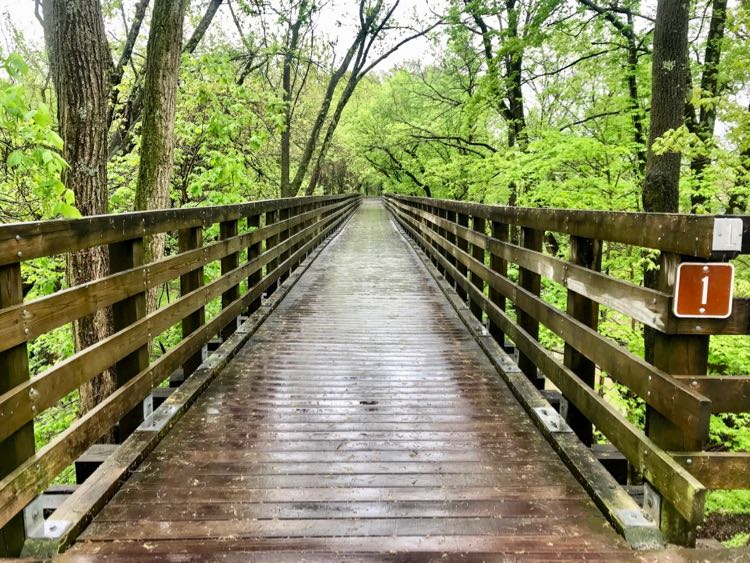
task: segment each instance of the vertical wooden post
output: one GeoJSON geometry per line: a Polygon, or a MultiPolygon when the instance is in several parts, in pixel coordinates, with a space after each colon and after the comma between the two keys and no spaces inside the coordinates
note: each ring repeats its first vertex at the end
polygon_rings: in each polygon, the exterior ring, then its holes
{"type": "MultiPolygon", "coordinates": [[[[178,231],[178,248],[180,253],[203,247],[203,227],[194,227],[178,231]]],[[[180,277],[180,292],[183,296],[195,290],[204,285],[204,270],[202,266],[180,277]]],[[[205,323],[205,308],[201,307],[182,320],[182,339],[186,338],[205,323]]],[[[184,378],[189,377],[198,367],[202,362],[202,352],[199,351],[188,359],[183,365],[184,378]]]]}
{"type": "MultiPolygon", "coordinates": [[[[35,453],[34,428],[32,420],[0,443],[0,478],[5,477],[35,453]]],[[[26,342],[0,352],[0,394],[26,382],[29,378],[28,356],[26,342]]],[[[21,268],[19,263],[0,266],[0,310],[23,302],[23,294],[21,268]]],[[[0,557],[16,557],[20,555],[25,539],[23,514],[18,514],[0,530],[0,557]]]]}
{"type": "MultiPolygon", "coordinates": [[[[438,269],[439,263],[437,256],[440,251],[440,247],[437,241],[431,239],[430,243],[432,247],[430,254],[430,258],[434,266],[438,269]]],[[[426,227],[435,234],[439,234],[439,229],[430,219],[425,219],[424,222],[426,227]]],[[[425,205],[425,211],[433,215],[436,215],[438,211],[432,204],[425,205]]]]}
{"type": "MultiPolygon", "coordinates": [[[[266,212],[265,217],[265,223],[267,227],[277,222],[278,216],[278,212],[274,210],[266,212]]],[[[278,234],[270,236],[266,239],[265,244],[266,251],[270,250],[278,244],[279,236],[278,234]]],[[[268,275],[278,266],[279,260],[277,257],[272,260],[270,260],[266,267],[266,276],[268,275]]],[[[274,283],[269,286],[266,293],[270,296],[276,289],[276,284],[274,283]]]]}
{"type": "MultiPolygon", "coordinates": [[[[145,264],[145,251],[143,238],[137,238],[109,245],[110,271],[113,274],[145,264]]],[[[112,305],[113,323],[114,332],[120,331],[146,316],[146,295],[145,290],[112,305]]],[[[116,388],[122,387],[133,377],[148,367],[150,340],[115,364],[114,371],[116,388]]],[[[119,422],[115,431],[116,440],[121,443],[134,431],[143,420],[143,406],[138,405],[123,417],[119,422]]]]}
{"type": "MultiPolygon", "coordinates": [[[[469,227],[469,216],[465,214],[459,213],[457,215],[457,224],[464,227],[469,227]]],[[[459,236],[457,239],[457,247],[464,252],[468,252],[468,242],[464,238],[459,236]]],[[[457,284],[456,287],[456,291],[459,296],[464,302],[467,300],[468,294],[462,287],[457,284]]],[[[459,262],[457,262],[456,266],[461,275],[466,278],[468,274],[468,268],[459,262]]]]}
{"type": "MultiPolygon", "coordinates": [[[[526,290],[539,297],[541,290],[541,279],[540,275],[523,268],[519,268],[519,285],[526,290]]],[[[525,227],[521,228],[522,244],[525,248],[539,252],[542,251],[544,231],[530,228],[525,227]]],[[[537,368],[531,358],[520,352],[518,366],[537,388],[543,388],[543,380],[537,376],[537,368]]],[[[537,340],[539,333],[539,323],[519,308],[517,316],[519,326],[537,340]]]]}
{"type": "MultiPolygon", "coordinates": [[[[491,222],[491,234],[492,238],[505,242],[509,241],[509,228],[507,224],[495,221],[491,222]]],[[[508,269],[508,262],[494,253],[490,254],[490,269],[499,274],[507,277],[508,269]]],[[[505,335],[497,324],[490,320],[489,331],[492,336],[499,345],[505,349],[505,335]]],[[[489,297],[490,301],[498,306],[502,311],[505,311],[506,305],[506,298],[496,290],[491,287],[489,289],[489,297]]]]}
{"type": "MultiPolygon", "coordinates": [[[[304,227],[305,222],[301,222],[292,228],[291,232],[291,236],[298,234],[304,227]]],[[[306,206],[300,205],[295,208],[293,217],[296,217],[305,213],[306,206]]],[[[293,245],[292,250],[293,254],[303,246],[303,242],[298,241],[293,245]]],[[[297,268],[301,262],[301,258],[296,260],[292,268],[293,270],[297,268]]]]}
{"type": "MultiPolygon", "coordinates": [[[[457,223],[457,217],[455,212],[446,210],[446,220],[452,223],[457,223]]],[[[456,235],[450,232],[447,232],[446,237],[448,241],[452,244],[456,244],[457,240],[456,235]]],[[[454,288],[456,287],[456,281],[451,273],[447,273],[447,278],[451,283],[454,288]]],[[[448,261],[451,265],[456,266],[456,262],[455,258],[451,255],[448,256],[448,261]]]]}
{"type": "MultiPolygon", "coordinates": [[[[474,231],[483,235],[485,234],[486,226],[486,222],[484,218],[474,216],[472,222],[472,227],[474,231]]],[[[484,265],[485,261],[485,250],[482,246],[473,244],[472,247],[472,257],[484,265]]],[[[483,314],[482,301],[472,299],[470,306],[472,312],[481,322],[483,319],[483,314]]],[[[471,277],[471,284],[475,287],[482,293],[484,293],[484,280],[476,274],[472,272],[471,277]]]]}
{"type": "MultiPolygon", "coordinates": [[[[292,214],[291,208],[286,208],[279,211],[279,218],[281,221],[289,219],[292,214]]],[[[279,244],[280,244],[289,238],[290,230],[287,228],[280,233],[279,240],[279,244]]],[[[289,276],[289,270],[283,272],[281,276],[278,281],[277,285],[281,285],[289,276]]],[[[281,263],[287,259],[290,255],[290,251],[286,250],[281,254],[280,258],[279,263],[281,263]]]]}
{"type": "MultiPolygon", "coordinates": [[[[597,271],[601,271],[602,249],[602,241],[575,236],[570,236],[570,261],[577,265],[597,271]]],[[[598,325],[599,306],[596,302],[568,289],[567,294],[567,313],[584,324],[596,330],[598,325]]],[[[580,377],[585,383],[593,388],[595,383],[595,364],[566,342],[564,349],[564,364],[580,377]]],[[[588,446],[593,444],[593,428],[591,423],[573,404],[568,403],[566,420],[582,442],[588,446]]]]}
{"type": "MultiPolygon", "coordinates": [[[[257,258],[261,254],[262,248],[261,240],[248,246],[248,262],[250,262],[257,258]]],[[[262,272],[260,269],[249,276],[247,281],[248,287],[248,291],[252,290],[262,279],[262,272]]],[[[260,214],[249,216],[247,222],[248,228],[260,228],[260,214]]],[[[260,298],[256,298],[248,307],[247,314],[250,315],[260,308],[260,298]]]]}
{"type": "MultiPolygon", "coordinates": [[[[306,220],[299,223],[294,229],[293,234],[296,235],[305,229],[307,225],[307,221],[306,220]]],[[[295,216],[305,214],[309,209],[309,205],[297,206],[295,216]]],[[[302,237],[294,246],[294,252],[298,251],[299,249],[303,247],[306,241],[305,237],[302,237]]],[[[304,254],[295,262],[294,266],[295,270],[303,260],[305,256],[304,254]]]]}
{"type": "MultiPolygon", "coordinates": [[[[220,239],[224,240],[229,239],[238,235],[238,220],[231,220],[220,223],[220,239]]],[[[234,252],[221,259],[221,274],[223,275],[235,269],[239,266],[239,252],[234,252]]],[[[227,307],[239,298],[240,292],[239,285],[234,285],[222,294],[222,309],[227,307]]],[[[222,340],[226,340],[236,331],[238,324],[238,320],[235,316],[221,331],[221,336],[222,340]]]]}
{"type": "MultiPolygon", "coordinates": [[[[709,336],[685,335],[670,335],[652,330],[652,350],[647,346],[647,361],[669,374],[705,375],[707,371],[709,344],[709,336]]],[[[701,451],[708,436],[708,424],[703,428],[686,428],[684,422],[671,421],[653,409],[646,407],[646,434],[661,447],[669,451],[701,451]]],[[[682,517],[666,499],[662,498],[660,527],[668,542],[694,547],[696,539],[696,529],[682,517]]],[[[677,268],[681,260],[680,256],[668,253],[661,253],[660,266],[657,278],[657,289],[669,293],[673,291],[677,268]]]]}
{"type": "MultiPolygon", "coordinates": [[[[444,209],[439,208],[435,208],[434,212],[439,218],[444,219],[446,218],[446,213],[444,209]]],[[[443,263],[438,263],[438,270],[442,276],[446,277],[446,271],[442,264],[443,263]]],[[[437,233],[443,238],[447,238],[446,235],[446,230],[441,227],[437,229],[437,233]]],[[[441,246],[439,251],[442,256],[446,258],[446,252],[441,246]]]]}

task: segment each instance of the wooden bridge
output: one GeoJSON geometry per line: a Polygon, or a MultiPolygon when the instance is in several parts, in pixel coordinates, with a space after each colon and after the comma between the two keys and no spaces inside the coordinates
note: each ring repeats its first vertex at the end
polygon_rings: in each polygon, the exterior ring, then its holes
{"type": "Polygon", "coordinates": [[[692,546],[699,532],[706,489],[750,488],[750,455],[706,452],[710,413],[750,412],[750,376],[707,376],[709,335],[750,333],[749,300],[736,297],[729,318],[678,318],[672,314],[672,287],[679,262],[728,261],[750,250],[747,218],[507,208],[424,198],[333,196],[257,202],[234,206],[138,213],[0,227],[0,523],[5,554],[43,556],[59,553],[62,560],[199,558],[291,560],[508,559],[663,559],[665,541],[692,546]],[[35,259],[107,245],[111,272],[107,277],[25,301],[22,273],[35,259]],[[40,374],[29,377],[27,342],[100,310],[112,310],[114,334],[40,374]],[[116,373],[117,390],[37,451],[33,431],[34,419],[107,368],[116,373]],[[606,245],[662,250],[658,290],[645,288],[600,271],[606,245]],[[600,305],[652,330],[654,356],[651,364],[597,331],[600,305]],[[607,401],[594,382],[604,373],[646,403],[646,430],[637,427],[607,401]],[[144,237],[167,232],[180,244],[155,263],[144,262],[144,237]],[[150,313],[146,309],[146,291],[167,284],[180,288],[179,297],[150,313]],[[543,299],[541,277],[568,293],[565,312],[543,299]],[[152,355],[151,340],[176,326],[183,339],[157,356],[152,355]],[[73,463],[79,476],[77,486],[52,484],[73,463]],[[571,250],[569,261],[544,243],[564,239],[571,250]],[[116,435],[119,445],[97,445],[103,435],[116,435]],[[206,275],[220,261],[220,275],[206,275]],[[558,337],[560,349],[543,345],[558,337]]]}

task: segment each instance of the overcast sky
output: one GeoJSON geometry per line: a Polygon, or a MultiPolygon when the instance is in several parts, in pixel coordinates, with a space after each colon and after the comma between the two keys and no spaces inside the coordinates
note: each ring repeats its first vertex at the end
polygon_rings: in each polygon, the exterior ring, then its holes
{"type": "MultiPolygon", "coordinates": [[[[23,32],[26,41],[36,48],[43,49],[43,36],[41,27],[34,15],[34,0],[0,0],[0,50],[7,52],[13,48],[13,35],[8,22],[23,32]]],[[[348,42],[350,33],[357,21],[356,16],[357,0],[329,0],[329,4],[319,18],[318,23],[319,32],[333,38],[339,37],[341,46],[348,42]]],[[[425,38],[409,43],[382,64],[379,70],[385,70],[406,61],[417,60],[431,60],[429,43],[425,38]]],[[[427,5],[440,6],[444,0],[401,0],[395,16],[396,20],[402,23],[413,21],[414,16],[428,17],[427,5]]],[[[225,35],[237,36],[227,8],[223,5],[214,23],[213,32],[223,31],[225,35]]],[[[123,0],[126,7],[132,9],[136,0],[123,0]]],[[[192,5],[201,6],[206,3],[193,0],[192,5]]]]}

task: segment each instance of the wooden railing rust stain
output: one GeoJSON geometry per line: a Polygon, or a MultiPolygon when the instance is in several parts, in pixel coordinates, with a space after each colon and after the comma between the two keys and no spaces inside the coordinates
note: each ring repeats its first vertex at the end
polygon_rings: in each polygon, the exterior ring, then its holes
{"type": "MultiPolygon", "coordinates": [[[[715,217],[674,214],[623,213],[554,209],[523,209],[395,195],[385,197],[387,205],[406,232],[415,239],[438,268],[468,300],[472,311],[480,320],[486,315],[491,333],[502,346],[507,335],[519,350],[519,366],[536,385],[540,384],[537,369],[560,390],[569,403],[568,421],[583,442],[591,443],[593,426],[602,433],[666,500],[661,522],[671,538],[688,543],[702,517],[705,489],[750,488],[750,454],[674,450],[700,450],[707,442],[711,412],[750,412],[750,376],[714,377],[706,375],[708,349],[704,339],[713,334],[745,335],[750,333],[750,299],[735,298],[733,315],[727,319],[677,319],[672,313],[672,297],[667,286],[659,292],[601,273],[601,254],[604,241],[659,250],[670,261],[730,260],[735,254],[711,250],[715,217]],[[601,304],[656,330],[669,344],[661,343],[654,366],[597,332],[597,310],[601,304]],[[629,422],[592,388],[596,366],[648,404],[650,428],[644,433],[629,422]],[[546,302],[538,291],[540,276],[562,285],[569,294],[565,312],[546,302]],[[570,259],[566,260],[542,251],[546,231],[570,236],[570,259]],[[561,361],[537,341],[540,323],[565,341],[565,359],[561,361]],[[508,278],[509,263],[519,268],[518,283],[508,278]],[[506,313],[506,302],[515,305],[518,323],[506,313]],[[520,244],[511,244],[510,229],[520,230],[520,244]]],[[[750,253],[747,233],[740,253],[750,253]]],[[[746,232],[750,221],[743,218],[746,232]]]]}
{"type": "Polygon", "coordinates": [[[281,199],[226,206],[100,216],[70,221],[54,221],[0,226],[0,464],[0,526],[9,552],[23,542],[23,527],[19,512],[95,441],[118,425],[120,441],[142,421],[141,403],[150,392],[181,366],[189,376],[200,362],[202,347],[217,334],[227,339],[236,328],[238,316],[259,309],[261,296],[274,290],[315,246],[347,218],[360,203],[357,195],[281,199]],[[23,302],[21,268],[24,261],[107,244],[111,259],[111,275],[27,302],[23,302]],[[116,333],[29,380],[26,342],[103,308],[112,308],[116,333]],[[40,450],[34,451],[33,419],[99,373],[116,365],[118,389],[40,450]],[[150,264],[142,261],[143,237],[168,232],[178,236],[179,253],[150,264]],[[145,310],[145,291],[173,280],[180,280],[181,297],[149,314],[145,310]],[[150,364],[147,345],[157,335],[182,322],[182,341],[150,364]],[[221,263],[221,276],[204,285],[203,268],[215,260],[221,263]],[[219,223],[220,233],[218,241],[203,245],[203,229],[219,223]],[[212,320],[205,321],[205,306],[215,298],[221,298],[221,310],[212,320]],[[248,260],[240,264],[240,253],[246,249],[248,260]],[[240,282],[247,281],[248,290],[241,295],[240,282]],[[240,234],[240,219],[246,229],[240,234]]]}

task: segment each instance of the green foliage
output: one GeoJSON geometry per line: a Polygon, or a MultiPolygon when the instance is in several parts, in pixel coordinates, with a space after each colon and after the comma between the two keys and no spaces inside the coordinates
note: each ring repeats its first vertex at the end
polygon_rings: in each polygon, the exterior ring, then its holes
{"type": "Polygon", "coordinates": [[[52,116],[48,105],[34,101],[24,82],[30,70],[20,55],[14,53],[4,58],[0,57],[0,73],[4,72],[8,77],[0,80],[0,198],[17,203],[10,214],[6,214],[5,220],[31,219],[80,216],[74,205],[74,193],[65,187],[61,180],[61,174],[66,165],[59,153],[62,149],[62,140],[55,130],[52,116]]]}
{"type": "Polygon", "coordinates": [[[743,513],[750,513],[750,491],[734,490],[719,490],[709,492],[706,499],[705,508],[707,514],[718,512],[743,513]]]}
{"type": "Polygon", "coordinates": [[[722,542],[723,545],[728,548],[741,547],[748,545],[750,541],[750,532],[742,532],[744,533],[739,533],[734,536],[729,540],[722,542]]]}

